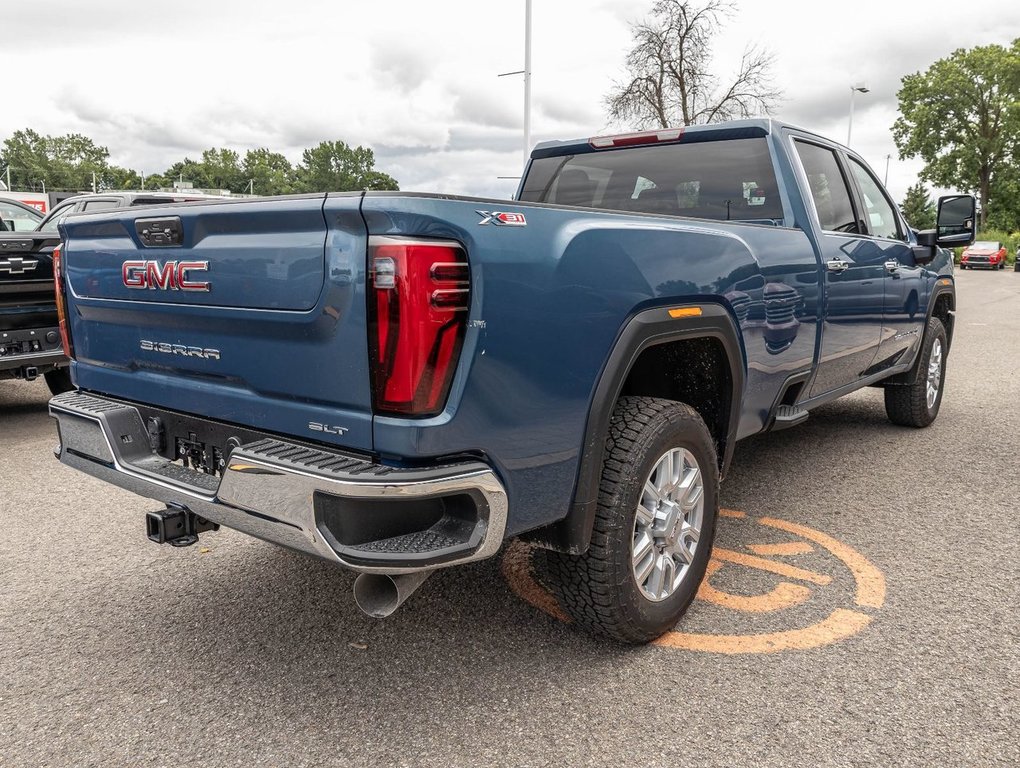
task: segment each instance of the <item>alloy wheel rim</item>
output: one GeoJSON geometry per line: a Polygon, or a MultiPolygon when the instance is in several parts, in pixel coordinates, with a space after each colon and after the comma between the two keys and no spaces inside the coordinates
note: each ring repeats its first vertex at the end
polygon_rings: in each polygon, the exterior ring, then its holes
{"type": "Polygon", "coordinates": [[[934,407],[940,389],[942,369],[942,347],[940,339],[936,338],[933,343],[929,359],[927,379],[926,394],[927,407],[930,409],[934,407]]]}
{"type": "Polygon", "coordinates": [[[698,546],[704,517],[704,479],[699,465],[693,454],[684,448],[672,448],[658,459],[643,486],[637,506],[633,531],[631,559],[633,578],[645,598],[657,602],[664,600],[674,594],[688,574],[698,546]]]}

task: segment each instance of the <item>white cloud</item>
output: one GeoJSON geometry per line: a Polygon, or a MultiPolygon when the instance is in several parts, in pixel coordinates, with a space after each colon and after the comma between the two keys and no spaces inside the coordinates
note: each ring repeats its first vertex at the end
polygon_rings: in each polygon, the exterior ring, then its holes
{"type": "MultiPolygon", "coordinates": [[[[146,0],[49,0],[45,3],[16,3],[5,11],[0,70],[8,73],[0,119],[0,140],[26,126],[48,133],[83,132],[110,148],[114,162],[150,173],[211,146],[271,147],[297,160],[302,148],[329,138],[374,147],[380,168],[398,179],[404,189],[508,197],[516,183],[496,178],[521,172],[522,78],[496,76],[523,67],[524,0],[489,6],[463,0],[429,4],[405,0],[360,4],[312,0],[146,0]]],[[[1009,42],[1020,35],[1020,12],[1010,0],[973,0],[962,15],[948,1],[895,3],[858,0],[851,6],[799,1],[780,5],[743,1],[715,45],[720,76],[735,66],[745,45],[758,43],[776,52],[776,81],[787,97],[778,116],[841,141],[845,139],[851,83],[864,79],[872,91],[856,98],[853,143],[882,177],[890,153],[889,186],[897,200],[915,180],[919,163],[898,161],[891,136],[900,79],[961,46],[1009,42]]],[[[629,0],[534,0],[534,140],[596,135],[608,130],[602,100],[612,81],[622,77],[622,63],[631,37],[626,23],[643,16],[652,3],[629,0]]]]}

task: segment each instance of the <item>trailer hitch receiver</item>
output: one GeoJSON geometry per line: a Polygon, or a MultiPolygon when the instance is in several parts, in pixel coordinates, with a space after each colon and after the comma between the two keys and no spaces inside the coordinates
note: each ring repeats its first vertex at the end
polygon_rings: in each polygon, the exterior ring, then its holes
{"type": "Polygon", "coordinates": [[[147,538],[157,544],[168,543],[176,547],[188,546],[197,542],[199,533],[207,531],[215,531],[219,529],[219,525],[197,515],[183,507],[168,505],[167,509],[146,513],[146,530],[147,538]]]}

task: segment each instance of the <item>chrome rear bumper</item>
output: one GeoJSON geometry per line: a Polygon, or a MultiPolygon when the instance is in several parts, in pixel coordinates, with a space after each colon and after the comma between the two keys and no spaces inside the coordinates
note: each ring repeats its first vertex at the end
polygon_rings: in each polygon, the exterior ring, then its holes
{"type": "Polygon", "coordinates": [[[71,392],[52,398],[49,412],[57,421],[61,440],[55,455],[65,464],[140,495],[185,508],[206,519],[268,541],[316,555],[361,572],[396,574],[465,563],[493,556],[502,545],[507,519],[507,494],[492,468],[478,461],[421,470],[387,467],[362,458],[269,437],[232,449],[219,477],[186,468],[152,452],[141,414],[131,405],[81,392],[71,392]],[[365,520],[384,519],[400,527],[404,511],[424,523],[376,538],[366,532],[365,520]]]}

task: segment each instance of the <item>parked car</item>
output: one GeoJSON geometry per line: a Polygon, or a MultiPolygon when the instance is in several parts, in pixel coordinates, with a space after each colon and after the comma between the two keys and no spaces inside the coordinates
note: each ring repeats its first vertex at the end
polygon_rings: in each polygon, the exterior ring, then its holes
{"type": "Polygon", "coordinates": [[[45,216],[35,208],[11,199],[0,198],[0,232],[26,232],[36,230],[45,216]]]}
{"type": "Polygon", "coordinates": [[[164,205],[173,203],[222,200],[226,198],[196,193],[171,193],[136,191],[119,191],[91,194],[85,194],[65,199],[51,210],[38,225],[38,231],[57,233],[59,224],[71,213],[90,213],[119,208],[152,205],[164,205]]]}
{"type": "Polygon", "coordinates": [[[961,269],[1004,269],[1007,257],[1007,251],[1003,243],[998,241],[977,241],[963,251],[961,258],[961,269]]]}
{"type": "MultiPolygon", "coordinates": [[[[58,424],[60,462],[160,503],[144,520],[150,540],[184,547],[221,524],[358,571],[354,598],[370,616],[389,616],[434,570],[493,557],[508,538],[520,537],[544,547],[548,579],[576,626],[625,642],[645,642],[672,628],[694,598],[709,563],[724,477],[739,439],[803,423],[811,410],[862,387],[881,386],[891,422],[920,429],[939,414],[957,307],[951,261],[942,247],[973,242],[974,197],[941,198],[937,229],[912,234],[876,175],[851,149],[773,119],[542,143],[533,152],[515,202],[400,192],[334,193],[71,216],[63,224],[56,284],[77,391],[54,397],[49,407],[58,424]]],[[[120,525],[114,510],[101,510],[94,525],[120,525]]]]}

